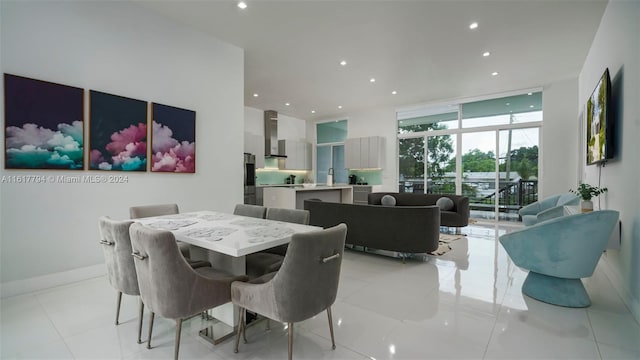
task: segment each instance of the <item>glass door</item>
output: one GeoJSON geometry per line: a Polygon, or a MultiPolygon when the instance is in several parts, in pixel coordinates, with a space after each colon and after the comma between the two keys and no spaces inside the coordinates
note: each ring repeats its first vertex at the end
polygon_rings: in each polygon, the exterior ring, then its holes
{"type": "Polygon", "coordinates": [[[496,177],[496,131],[483,131],[483,132],[462,133],[462,153],[461,157],[462,171],[461,177],[462,183],[462,194],[468,197],[471,211],[471,217],[475,218],[490,219],[495,219],[496,177]]]}
{"type": "MultiPolygon", "coordinates": [[[[456,134],[449,135],[427,136],[427,176],[426,193],[441,194],[456,194],[456,142],[456,134]]],[[[421,193],[426,191],[417,191],[421,193]]]]}
{"type": "Polygon", "coordinates": [[[424,192],[425,176],[425,158],[424,137],[411,138],[399,139],[399,192],[424,192]]]}
{"type": "Polygon", "coordinates": [[[499,208],[502,214],[501,219],[518,221],[518,210],[522,207],[537,201],[538,187],[538,163],[539,149],[538,145],[539,133],[539,127],[517,129],[501,130],[499,134],[499,158],[500,180],[499,208]]]}

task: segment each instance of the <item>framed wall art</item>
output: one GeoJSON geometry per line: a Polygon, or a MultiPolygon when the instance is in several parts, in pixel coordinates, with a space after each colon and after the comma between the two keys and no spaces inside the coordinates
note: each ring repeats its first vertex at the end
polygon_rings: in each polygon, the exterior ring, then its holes
{"type": "Polygon", "coordinates": [[[195,111],[188,110],[156,103],[152,103],[152,130],[151,139],[152,155],[151,172],[160,172],[195,173],[195,121],[196,115],[195,111]]]}
{"type": "Polygon", "coordinates": [[[146,171],[147,165],[147,102],[91,90],[90,95],[89,152],[89,168],[93,170],[136,171],[146,171]]]}
{"type": "Polygon", "coordinates": [[[83,170],[84,166],[84,108],[83,89],[4,73],[5,99],[5,169],[56,169],[83,170]]]}

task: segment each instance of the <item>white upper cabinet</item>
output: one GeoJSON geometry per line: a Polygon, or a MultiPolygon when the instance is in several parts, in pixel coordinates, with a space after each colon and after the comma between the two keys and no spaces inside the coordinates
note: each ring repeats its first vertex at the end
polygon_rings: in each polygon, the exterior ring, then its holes
{"type": "Polygon", "coordinates": [[[264,136],[255,134],[248,132],[244,132],[244,152],[254,154],[256,163],[255,168],[265,168],[265,158],[264,153],[265,149],[264,142],[264,136]]]}
{"type": "Polygon", "coordinates": [[[345,140],[345,168],[351,169],[382,168],[384,163],[384,137],[374,136],[373,137],[353,138],[345,140]]]}
{"type": "Polygon", "coordinates": [[[312,151],[311,144],[303,141],[285,140],[279,140],[278,143],[279,152],[286,154],[287,158],[279,160],[279,168],[289,170],[310,170],[312,167],[312,151]]]}

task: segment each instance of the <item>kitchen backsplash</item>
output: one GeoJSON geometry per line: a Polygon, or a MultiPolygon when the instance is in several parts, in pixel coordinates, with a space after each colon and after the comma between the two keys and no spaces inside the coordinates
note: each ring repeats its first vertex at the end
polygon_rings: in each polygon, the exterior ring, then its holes
{"type": "Polygon", "coordinates": [[[358,183],[365,182],[370,185],[382,185],[382,170],[378,169],[374,170],[349,170],[347,175],[356,175],[358,183]],[[361,180],[364,179],[364,181],[361,180]]]}

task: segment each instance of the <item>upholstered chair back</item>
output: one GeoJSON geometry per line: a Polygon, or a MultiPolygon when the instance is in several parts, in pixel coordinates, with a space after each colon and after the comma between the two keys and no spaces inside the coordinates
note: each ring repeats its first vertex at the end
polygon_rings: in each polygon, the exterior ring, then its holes
{"type": "Polygon", "coordinates": [[[119,221],[113,220],[107,217],[99,217],[99,226],[101,237],[100,242],[103,248],[109,283],[117,290],[128,295],[140,295],[137,277],[133,259],[131,255],[132,251],[132,246],[130,238],[129,231],[132,221],[119,221]]]}
{"type": "Polygon", "coordinates": [[[344,223],[328,229],[306,233],[299,233],[293,235],[285,258],[281,267],[272,280],[277,315],[276,319],[283,322],[298,322],[309,318],[325,310],[333,304],[336,299],[347,228],[344,223]]]}
{"type": "Polygon", "coordinates": [[[262,206],[257,205],[243,204],[236,204],[233,214],[238,215],[257,218],[265,218],[266,208],[262,206]]]}
{"type": "Polygon", "coordinates": [[[309,223],[310,214],[308,210],[293,209],[271,208],[267,208],[266,213],[266,219],[280,221],[284,222],[301,224],[308,225],[309,223]]]}
{"type": "Polygon", "coordinates": [[[227,280],[216,282],[198,275],[189,265],[178,249],[174,235],[170,232],[151,229],[137,223],[130,226],[130,232],[133,248],[136,255],[134,260],[140,288],[140,295],[144,302],[151,311],[165,318],[177,319],[186,317],[208,309],[213,304],[221,304],[230,300],[230,284],[232,280],[227,280]]]}
{"type": "Polygon", "coordinates": [[[156,204],[158,205],[136,206],[130,207],[130,218],[133,219],[157,216],[177,214],[179,213],[179,209],[177,204],[156,204]]]}

